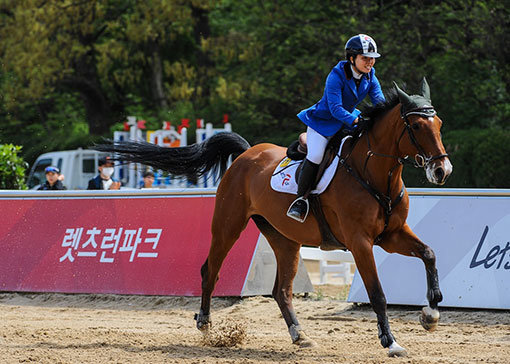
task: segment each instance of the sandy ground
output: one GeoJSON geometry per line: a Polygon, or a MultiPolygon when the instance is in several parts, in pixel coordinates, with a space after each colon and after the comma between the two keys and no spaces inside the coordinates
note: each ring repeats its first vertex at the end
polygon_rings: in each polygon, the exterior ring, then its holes
{"type": "Polygon", "coordinates": [[[204,344],[202,334],[195,328],[194,313],[199,310],[199,298],[102,295],[84,295],[0,293],[1,334],[0,359],[1,363],[251,363],[510,363],[510,311],[442,310],[442,320],[436,332],[426,333],[418,323],[418,307],[390,307],[389,313],[392,329],[399,343],[408,349],[409,356],[405,358],[389,358],[378,342],[375,316],[370,307],[352,305],[340,299],[347,291],[343,286],[320,286],[313,295],[294,297],[294,305],[301,323],[309,336],[319,343],[319,348],[301,349],[293,345],[275,302],[270,297],[232,298],[217,298],[212,301],[214,327],[238,325],[246,335],[243,342],[232,347],[214,347],[204,344]]]}

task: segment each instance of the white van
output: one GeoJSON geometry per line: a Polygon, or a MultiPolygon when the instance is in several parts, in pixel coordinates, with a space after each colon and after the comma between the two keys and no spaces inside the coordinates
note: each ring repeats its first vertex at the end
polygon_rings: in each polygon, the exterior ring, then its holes
{"type": "MultiPolygon", "coordinates": [[[[63,184],[68,190],[83,189],[87,189],[89,180],[98,175],[98,160],[103,156],[109,155],[93,150],[79,148],[78,150],[57,151],[45,153],[39,156],[31,168],[27,182],[29,189],[36,189],[46,181],[45,174],[45,168],[51,165],[57,167],[64,176],[63,184]]],[[[154,188],[178,188],[176,189],[195,187],[215,187],[217,183],[210,174],[201,179],[199,185],[189,183],[186,179],[177,177],[175,178],[161,171],[154,171],[155,177],[154,188]]],[[[113,177],[122,183],[122,189],[139,188],[143,180],[142,174],[146,168],[134,163],[129,164],[116,164],[115,171],[113,177]]]]}
{"type": "Polygon", "coordinates": [[[87,189],[88,181],[98,174],[98,159],[105,154],[94,150],[84,149],[80,148],[76,150],[58,151],[45,153],[39,156],[31,168],[27,182],[29,189],[35,189],[45,182],[45,168],[51,165],[59,168],[64,177],[63,185],[70,189],[87,189]]]}

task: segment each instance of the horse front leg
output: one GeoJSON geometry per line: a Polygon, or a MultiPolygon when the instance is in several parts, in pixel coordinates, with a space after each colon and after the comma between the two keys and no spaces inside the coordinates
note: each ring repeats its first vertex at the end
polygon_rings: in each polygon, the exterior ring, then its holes
{"type": "Polygon", "coordinates": [[[362,278],[373,309],[377,316],[378,332],[378,336],[383,347],[389,349],[388,354],[390,357],[397,356],[401,357],[407,355],[407,351],[396,342],[395,338],[391,332],[387,314],[387,308],[386,299],[379,280],[373,253],[373,247],[369,240],[364,240],[354,244],[351,251],[355,260],[356,266],[362,278]]]}
{"type": "Polygon", "coordinates": [[[439,287],[439,280],[436,265],[436,258],[432,249],[421,241],[412,231],[406,223],[402,229],[385,236],[380,245],[384,250],[390,253],[397,253],[408,256],[421,258],[425,266],[427,279],[427,298],[429,302],[429,306],[424,307],[420,317],[420,321],[423,327],[428,331],[434,331],[437,327],[440,316],[438,309],[438,303],[442,301],[442,294],[439,287]]]}

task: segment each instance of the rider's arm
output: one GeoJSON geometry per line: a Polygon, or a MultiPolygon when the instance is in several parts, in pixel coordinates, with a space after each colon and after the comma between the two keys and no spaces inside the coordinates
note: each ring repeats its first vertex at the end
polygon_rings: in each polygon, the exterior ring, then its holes
{"type": "Polygon", "coordinates": [[[381,89],[380,83],[375,75],[375,69],[371,76],[371,82],[369,90],[369,94],[372,104],[375,105],[379,103],[381,103],[385,101],[385,97],[381,89]]]}
{"type": "Polygon", "coordinates": [[[325,92],[327,96],[328,105],[330,112],[334,118],[339,120],[347,126],[352,127],[354,121],[358,116],[355,112],[351,113],[343,107],[342,91],[344,84],[345,80],[339,76],[338,72],[334,70],[328,76],[326,81],[325,92]]]}

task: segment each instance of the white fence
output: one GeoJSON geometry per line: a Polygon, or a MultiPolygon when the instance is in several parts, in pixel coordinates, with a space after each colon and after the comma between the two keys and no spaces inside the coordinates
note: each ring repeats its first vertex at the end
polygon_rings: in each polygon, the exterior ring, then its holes
{"type": "Polygon", "coordinates": [[[325,251],[312,247],[302,247],[300,251],[301,257],[304,260],[308,260],[319,261],[320,284],[327,284],[327,273],[335,273],[335,277],[339,277],[344,280],[344,284],[351,284],[354,275],[351,272],[351,265],[355,263],[351,252],[337,250],[335,251],[325,251]]]}

